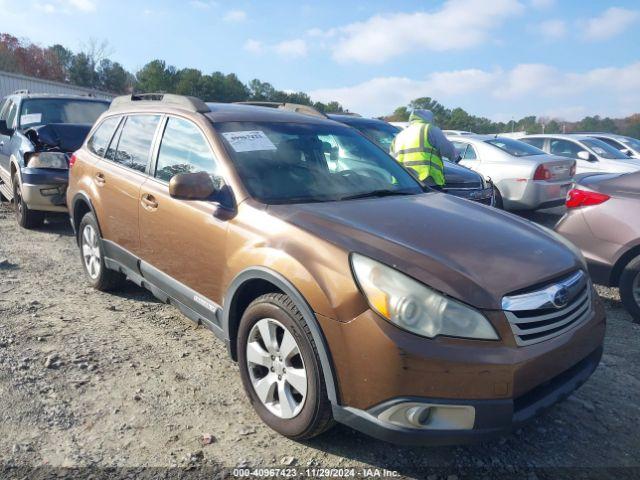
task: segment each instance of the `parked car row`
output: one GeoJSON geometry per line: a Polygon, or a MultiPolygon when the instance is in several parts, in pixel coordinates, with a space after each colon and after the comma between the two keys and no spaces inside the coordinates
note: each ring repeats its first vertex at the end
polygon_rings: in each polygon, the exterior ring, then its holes
{"type": "MultiPolygon", "coordinates": [[[[398,443],[464,443],[506,433],[568,396],[588,379],[600,362],[606,322],[603,305],[594,289],[583,254],[563,236],[507,212],[427,187],[389,155],[383,125],[353,116],[328,116],[297,107],[206,103],[196,98],[165,94],[118,96],[96,121],[80,147],[68,157],[66,203],[86,278],[95,289],[110,292],[129,280],[149,290],[162,301],[176,306],[185,316],[211,329],[226,345],[239,370],[248,397],[261,419],[273,429],[293,439],[311,438],[330,428],[334,420],[381,439],[398,443]]],[[[515,197],[534,206],[543,193],[569,191],[575,162],[505,138],[464,136],[464,156],[475,152],[479,176],[487,175],[480,165],[495,163],[512,171],[526,186],[519,187],[496,173],[496,186],[510,192],[505,204],[515,197]]],[[[15,168],[30,169],[24,157],[15,168]]],[[[58,142],[54,153],[68,154],[58,142]]],[[[48,159],[46,173],[57,169],[48,159]]],[[[452,163],[452,171],[467,169],[452,163]]],[[[616,192],[624,192],[624,179],[616,192]]]]}

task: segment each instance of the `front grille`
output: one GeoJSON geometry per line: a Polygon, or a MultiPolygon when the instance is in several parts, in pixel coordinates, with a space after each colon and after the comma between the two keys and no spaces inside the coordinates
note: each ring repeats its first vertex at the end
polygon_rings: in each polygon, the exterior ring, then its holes
{"type": "Polygon", "coordinates": [[[518,345],[523,346],[534,344],[556,337],[577,326],[589,318],[592,310],[592,288],[586,275],[580,271],[558,282],[536,291],[503,298],[503,307],[518,345]],[[557,303],[562,299],[561,306],[557,303]]]}

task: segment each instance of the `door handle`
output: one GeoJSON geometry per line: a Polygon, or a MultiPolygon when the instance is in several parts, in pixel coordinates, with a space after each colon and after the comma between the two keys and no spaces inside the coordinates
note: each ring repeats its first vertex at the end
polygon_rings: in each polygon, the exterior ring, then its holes
{"type": "Polygon", "coordinates": [[[5,143],[4,144],[4,140],[3,140],[1,141],[0,142],[0,147],[3,147],[5,143]]]}
{"type": "Polygon", "coordinates": [[[154,210],[158,208],[159,204],[151,194],[143,194],[141,198],[141,203],[144,208],[148,210],[154,210]]]}
{"type": "Polygon", "coordinates": [[[100,186],[104,185],[106,182],[106,180],[104,174],[100,172],[98,172],[97,174],[96,172],[94,179],[95,179],[95,183],[100,186]]]}

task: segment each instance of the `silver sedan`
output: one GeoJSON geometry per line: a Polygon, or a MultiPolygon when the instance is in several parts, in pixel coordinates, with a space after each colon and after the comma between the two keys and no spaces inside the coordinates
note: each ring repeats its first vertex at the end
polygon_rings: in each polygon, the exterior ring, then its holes
{"type": "Polygon", "coordinates": [[[568,191],[572,184],[576,165],[574,160],[547,154],[540,149],[514,139],[490,135],[452,135],[448,137],[454,144],[459,154],[459,163],[479,173],[492,181],[497,190],[496,204],[508,210],[532,210],[555,207],[563,205],[568,191]]]}

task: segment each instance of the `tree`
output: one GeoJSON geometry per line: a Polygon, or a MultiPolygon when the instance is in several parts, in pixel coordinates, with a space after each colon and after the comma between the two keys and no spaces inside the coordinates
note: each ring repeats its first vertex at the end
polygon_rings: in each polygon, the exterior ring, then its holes
{"type": "Polygon", "coordinates": [[[129,91],[131,86],[130,75],[119,63],[104,58],[100,63],[97,70],[98,88],[109,92],[118,93],[125,93],[129,91]]]}
{"type": "Polygon", "coordinates": [[[178,76],[175,67],[171,66],[167,66],[163,60],[153,60],[145,65],[136,74],[136,91],[149,93],[154,92],[174,92],[178,76]]]}
{"type": "Polygon", "coordinates": [[[76,85],[92,88],[98,86],[98,76],[92,59],[85,53],[82,52],[75,55],[72,60],[69,70],[69,78],[70,82],[76,85]]]}

